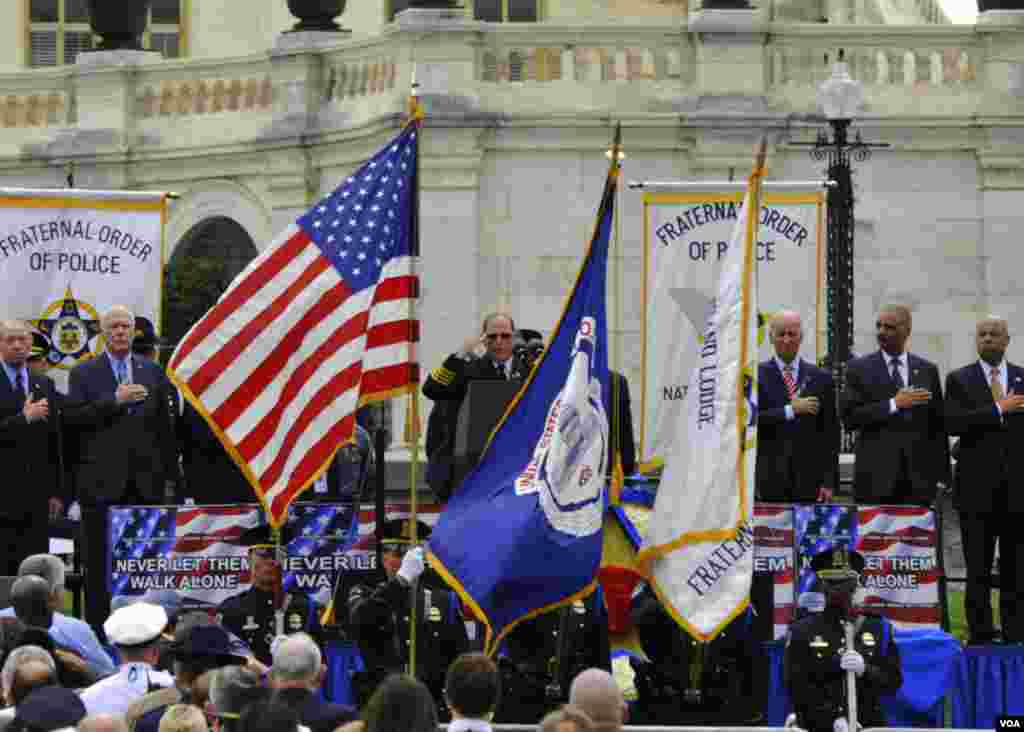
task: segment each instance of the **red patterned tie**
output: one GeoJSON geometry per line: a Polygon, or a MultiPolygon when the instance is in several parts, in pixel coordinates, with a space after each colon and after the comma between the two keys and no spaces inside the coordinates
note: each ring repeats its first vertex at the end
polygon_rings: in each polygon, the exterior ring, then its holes
{"type": "Polygon", "coordinates": [[[796,398],[798,390],[793,374],[792,366],[788,365],[784,367],[782,375],[787,389],[790,401],[796,398]]]}

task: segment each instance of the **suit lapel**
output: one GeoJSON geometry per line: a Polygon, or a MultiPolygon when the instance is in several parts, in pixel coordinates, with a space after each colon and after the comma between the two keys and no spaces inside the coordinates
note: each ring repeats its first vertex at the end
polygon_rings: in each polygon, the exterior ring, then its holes
{"type": "Polygon", "coordinates": [[[1007,362],[1007,380],[1006,391],[1008,394],[1012,391],[1019,394],[1024,392],[1024,369],[1014,364],[1007,362]]]}
{"type": "Polygon", "coordinates": [[[780,394],[784,403],[788,403],[788,391],[785,385],[781,370],[776,360],[773,358],[765,362],[765,367],[764,371],[767,375],[769,383],[765,385],[770,387],[769,393],[776,393],[780,394]]]}

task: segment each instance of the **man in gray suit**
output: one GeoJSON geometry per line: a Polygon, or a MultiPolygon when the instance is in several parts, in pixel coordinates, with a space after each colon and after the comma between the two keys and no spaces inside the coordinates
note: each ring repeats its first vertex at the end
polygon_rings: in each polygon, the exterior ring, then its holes
{"type": "Polygon", "coordinates": [[[166,490],[173,492],[173,480],[177,473],[177,450],[167,405],[173,389],[162,369],[156,363],[130,352],[135,330],[134,316],[127,308],[115,306],[101,316],[101,330],[107,351],[73,368],[69,378],[69,392],[65,414],[66,424],[77,432],[79,452],[76,474],[76,484],[83,510],[83,522],[86,577],[86,618],[93,627],[100,627],[110,613],[108,581],[107,530],[107,510],[114,505],[154,504],[164,502],[166,490]]]}

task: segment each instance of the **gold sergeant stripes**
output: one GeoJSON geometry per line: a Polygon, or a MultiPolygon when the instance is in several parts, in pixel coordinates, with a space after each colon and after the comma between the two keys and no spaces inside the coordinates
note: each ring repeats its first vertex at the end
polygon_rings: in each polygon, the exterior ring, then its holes
{"type": "Polygon", "coordinates": [[[434,369],[431,373],[431,377],[439,383],[445,386],[450,386],[453,382],[455,377],[455,373],[443,366],[434,369]]]}

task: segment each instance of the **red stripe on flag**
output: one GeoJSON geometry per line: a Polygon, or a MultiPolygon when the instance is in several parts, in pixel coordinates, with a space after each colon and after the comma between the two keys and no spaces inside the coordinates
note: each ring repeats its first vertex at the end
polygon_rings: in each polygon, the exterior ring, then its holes
{"type": "Polygon", "coordinates": [[[931,623],[938,624],[940,620],[940,608],[936,606],[890,606],[874,605],[870,602],[872,598],[868,598],[862,605],[863,609],[880,614],[889,619],[896,622],[913,623],[931,623]]]}
{"type": "Polygon", "coordinates": [[[303,252],[306,246],[311,243],[307,235],[301,229],[278,248],[262,263],[212,308],[194,328],[179,347],[169,368],[173,370],[213,331],[232,315],[265,285],[275,277],[303,252]]]}
{"type": "Polygon", "coordinates": [[[287,487],[272,501],[271,510],[276,513],[287,510],[288,506],[295,497],[311,475],[319,469],[337,447],[350,439],[354,432],[355,420],[355,413],[351,412],[336,424],[319,440],[310,448],[296,466],[292,473],[287,487]]]}
{"type": "Polygon", "coordinates": [[[200,395],[229,367],[233,365],[241,354],[289,307],[300,294],[307,290],[311,283],[331,265],[325,257],[318,257],[279,295],[259,313],[247,322],[245,326],[203,364],[188,381],[194,394],[200,395]]]}
{"type": "Polygon", "coordinates": [[[273,348],[262,363],[239,385],[234,394],[215,411],[214,418],[223,429],[229,428],[235,421],[279,374],[294,354],[302,345],[304,339],[310,331],[335,311],[351,295],[345,283],[340,283],[326,292],[292,327],[277,346],[273,348]]]}
{"type": "MultiPolygon", "coordinates": [[[[340,348],[365,332],[367,311],[360,311],[342,325],[308,358],[294,370],[284,386],[276,403],[262,418],[259,422],[238,444],[239,453],[248,461],[252,460],[263,448],[277,430],[284,411],[298,395],[303,387],[326,360],[340,348]]],[[[353,366],[348,366],[340,373],[346,373],[353,366]]],[[[260,481],[265,488],[271,484],[260,481]]],[[[361,368],[361,364],[357,361],[354,366],[361,368]]],[[[213,416],[218,419],[220,410],[213,416]]],[[[326,386],[321,388],[320,393],[324,392],[326,386]]]]}
{"type": "Polygon", "coordinates": [[[392,321],[371,327],[367,330],[366,347],[367,351],[374,348],[405,342],[416,342],[418,334],[417,321],[401,320],[392,321]]]}
{"type": "Polygon", "coordinates": [[[379,282],[375,290],[372,303],[377,304],[398,300],[415,298],[417,290],[417,277],[413,275],[401,275],[399,276],[389,277],[379,282]]]}
{"type": "Polygon", "coordinates": [[[360,395],[370,395],[395,389],[407,384],[414,384],[419,382],[417,364],[402,363],[395,365],[373,369],[363,374],[360,391],[360,395]]]}
{"type": "Polygon", "coordinates": [[[782,606],[775,606],[773,609],[773,625],[787,625],[791,622],[793,615],[793,605],[784,605],[782,606]]]}
{"type": "Polygon", "coordinates": [[[355,362],[334,376],[309,399],[302,409],[298,417],[289,428],[271,464],[260,477],[260,484],[266,490],[277,482],[294,448],[295,444],[315,418],[333,403],[342,394],[355,387],[361,375],[361,363],[355,362]]]}

